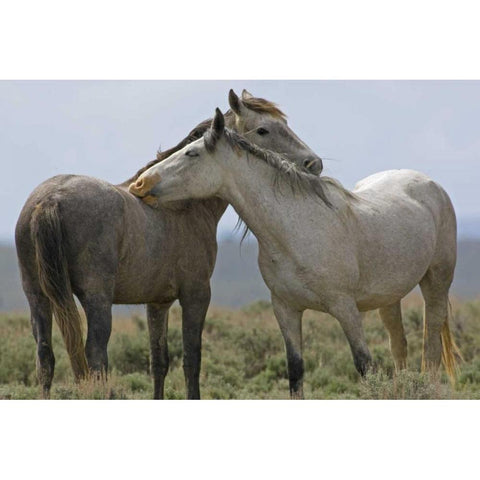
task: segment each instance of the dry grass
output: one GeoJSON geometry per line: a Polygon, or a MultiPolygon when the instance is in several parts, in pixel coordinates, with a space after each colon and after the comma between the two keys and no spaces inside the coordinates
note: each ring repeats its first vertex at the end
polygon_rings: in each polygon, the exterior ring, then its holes
{"type": "MultiPolygon", "coordinates": [[[[452,388],[443,370],[434,378],[420,373],[422,337],[422,302],[417,296],[411,296],[403,305],[405,329],[409,346],[408,371],[395,374],[386,332],[376,312],[369,313],[365,320],[365,329],[368,343],[377,367],[377,373],[368,375],[366,379],[360,379],[354,367],[350,351],[338,322],[327,315],[308,311],[304,317],[305,395],[307,399],[459,399],[480,398],[480,301],[453,302],[454,317],[451,328],[465,361],[460,366],[457,384],[452,388]]],[[[258,302],[239,311],[213,307],[209,310],[204,332],[201,384],[202,397],[210,399],[286,399],[289,395],[283,342],[270,305],[265,302],[258,302]]],[[[152,382],[149,373],[148,333],[144,316],[135,315],[129,318],[115,318],[109,348],[111,370],[108,383],[86,382],[75,385],[63,342],[56,326],[53,338],[56,366],[51,398],[60,399],[151,399],[153,393],[152,382]]],[[[28,318],[24,315],[4,314],[0,319],[0,398],[7,399],[39,398],[40,390],[35,377],[35,347],[28,318]]],[[[185,391],[182,364],[181,317],[179,308],[172,308],[169,329],[169,344],[171,367],[166,382],[165,395],[171,399],[184,399],[185,391]]]]}

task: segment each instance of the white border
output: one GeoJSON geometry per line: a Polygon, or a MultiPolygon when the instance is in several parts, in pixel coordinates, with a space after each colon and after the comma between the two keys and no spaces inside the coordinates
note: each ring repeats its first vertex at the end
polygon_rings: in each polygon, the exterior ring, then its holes
{"type": "MultiPolygon", "coordinates": [[[[225,1],[182,2],[124,1],[98,1],[66,2],[46,0],[41,1],[3,1],[0,13],[1,78],[6,79],[267,79],[331,79],[480,78],[478,14],[474,2],[418,1],[387,2],[373,0],[324,2],[234,2],[229,8],[225,1]]],[[[162,476],[224,478],[344,477],[365,478],[445,477],[468,478],[475,470],[478,402],[447,402],[202,402],[198,403],[110,402],[70,402],[0,402],[2,467],[6,479],[32,474],[37,478],[97,478],[162,476]]]]}
{"type": "Polygon", "coordinates": [[[354,478],[358,479],[451,478],[470,478],[476,469],[477,442],[464,433],[479,431],[478,403],[469,401],[311,401],[299,402],[277,401],[249,401],[159,402],[27,401],[1,403],[1,412],[9,427],[1,436],[2,472],[11,473],[4,478],[25,478],[29,473],[36,478],[146,478],[155,477],[233,479],[258,478],[354,478]],[[469,418],[467,429],[463,428],[457,416],[469,418]]]}
{"type": "Polygon", "coordinates": [[[65,2],[57,0],[31,1],[18,0],[3,2],[0,14],[0,43],[2,50],[0,78],[12,79],[258,79],[411,79],[480,78],[478,13],[476,3],[468,0],[446,1],[407,0],[387,2],[378,0],[267,2],[247,0],[231,5],[219,0],[161,2],[138,0],[134,2],[122,1],[91,0],[65,2]]]}

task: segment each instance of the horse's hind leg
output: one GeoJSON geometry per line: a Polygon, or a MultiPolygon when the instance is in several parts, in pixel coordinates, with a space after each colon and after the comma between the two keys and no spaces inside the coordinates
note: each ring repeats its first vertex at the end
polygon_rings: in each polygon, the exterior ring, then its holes
{"type": "Polygon", "coordinates": [[[278,322],[284,339],[286,349],[288,369],[290,393],[292,399],[304,399],[303,387],[304,364],[302,354],[302,312],[293,308],[272,294],[272,304],[275,316],[278,322]]]}
{"type": "Polygon", "coordinates": [[[154,379],[154,399],[164,399],[164,383],[169,367],[168,344],[167,340],[168,322],[168,312],[171,304],[165,305],[147,304],[147,315],[150,341],[151,369],[154,379]]]}
{"type": "Polygon", "coordinates": [[[90,371],[96,379],[106,378],[108,370],[108,362],[107,347],[111,332],[112,324],[112,302],[108,295],[95,294],[97,295],[82,295],[80,301],[84,309],[87,319],[88,331],[85,349],[88,364],[90,371]]]}
{"type": "Polygon", "coordinates": [[[442,360],[442,331],[448,323],[448,292],[451,281],[451,274],[445,275],[440,268],[430,268],[420,283],[420,285],[425,304],[424,321],[424,341],[423,348],[422,369],[427,370],[432,372],[436,372],[442,360]]]}
{"type": "Polygon", "coordinates": [[[33,335],[37,344],[37,354],[36,367],[38,380],[42,387],[42,393],[44,398],[49,398],[50,394],[50,390],[54,373],[55,360],[52,348],[52,309],[49,299],[42,293],[33,294],[35,293],[25,292],[29,303],[31,314],[31,322],[33,335]]]}
{"type": "Polygon", "coordinates": [[[402,321],[401,306],[400,301],[396,303],[379,309],[380,316],[388,332],[390,340],[390,347],[395,363],[395,368],[397,372],[406,368],[407,350],[407,341],[405,335],[402,321]]]}

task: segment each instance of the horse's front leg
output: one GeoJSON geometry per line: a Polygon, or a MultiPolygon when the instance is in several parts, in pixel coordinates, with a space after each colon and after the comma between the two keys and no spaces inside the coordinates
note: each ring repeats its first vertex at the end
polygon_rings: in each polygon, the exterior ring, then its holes
{"type": "Polygon", "coordinates": [[[303,399],[303,386],[304,364],[302,356],[302,326],[301,324],[303,312],[297,310],[272,294],[272,306],[283,336],[285,344],[287,357],[290,393],[292,399],[303,399]]]}
{"type": "Polygon", "coordinates": [[[372,367],[372,359],[366,341],[363,329],[362,320],[362,316],[357,307],[355,301],[351,298],[342,298],[329,308],[328,312],[338,320],[346,336],[350,346],[354,361],[355,367],[362,377],[366,375],[367,371],[372,367]]]}
{"type": "Polygon", "coordinates": [[[169,367],[168,344],[167,340],[168,322],[168,313],[171,303],[166,304],[147,304],[147,314],[150,342],[151,370],[154,380],[154,399],[164,399],[164,383],[169,367]]]}
{"type": "Polygon", "coordinates": [[[179,298],[182,309],[183,360],[183,365],[188,399],[200,399],[199,378],[200,374],[202,334],[205,318],[210,301],[210,287],[208,282],[206,286],[189,289],[184,290],[179,298]]]}

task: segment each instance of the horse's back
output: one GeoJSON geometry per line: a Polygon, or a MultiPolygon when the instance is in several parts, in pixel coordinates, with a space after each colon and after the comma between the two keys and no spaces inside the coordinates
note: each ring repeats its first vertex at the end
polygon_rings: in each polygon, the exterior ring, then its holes
{"type": "Polygon", "coordinates": [[[426,175],[418,171],[406,169],[400,169],[398,170],[390,170],[378,172],[367,177],[359,181],[355,186],[353,190],[355,194],[367,197],[371,195],[393,196],[403,193],[407,195],[416,194],[423,191],[434,183],[440,189],[442,188],[426,175]]]}
{"type": "Polygon", "coordinates": [[[390,192],[394,194],[401,192],[415,197],[424,193],[431,193],[432,189],[445,192],[443,188],[424,173],[409,169],[400,169],[396,170],[390,170],[378,172],[367,177],[359,181],[355,186],[353,190],[355,194],[366,194],[370,192],[386,193],[390,192]]]}
{"type": "Polygon", "coordinates": [[[69,240],[72,244],[79,243],[84,244],[85,241],[101,234],[109,223],[118,223],[123,211],[123,202],[121,194],[115,186],[105,181],[93,177],[74,175],[58,175],[47,180],[34,189],[24,206],[17,225],[30,221],[34,211],[39,209],[45,202],[54,202],[58,205],[65,232],[71,232],[69,240]]]}
{"type": "Polygon", "coordinates": [[[378,206],[382,204],[391,211],[400,210],[406,205],[414,203],[418,210],[424,210],[427,215],[431,215],[437,228],[447,227],[451,230],[455,230],[456,236],[456,226],[455,213],[449,196],[441,186],[423,173],[412,170],[404,169],[400,170],[391,170],[377,173],[363,179],[357,183],[353,192],[368,203],[378,206]]]}

